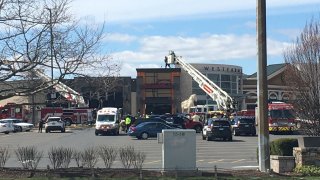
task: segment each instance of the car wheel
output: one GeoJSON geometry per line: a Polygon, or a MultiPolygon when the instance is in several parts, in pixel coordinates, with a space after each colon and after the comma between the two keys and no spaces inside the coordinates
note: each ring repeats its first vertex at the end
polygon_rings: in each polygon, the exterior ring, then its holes
{"type": "Polygon", "coordinates": [[[148,139],[149,136],[147,132],[143,132],[141,135],[141,138],[144,139],[148,139]]]}
{"type": "Polygon", "coordinates": [[[206,136],[206,140],[209,141],[212,139],[208,136],[206,136]]]}
{"type": "Polygon", "coordinates": [[[22,128],[23,127],[19,126],[18,127],[19,132],[22,132],[22,128]]]}
{"type": "Polygon", "coordinates": [[[200,133],[202,130],[201,126],[195,126],[194,128],[196,132],[196,133],[200,133]]]}
{"type": "Polygon", "coordinates": [[[232,141],[233,140],[232,135],[229,139],[228,137],[228,141],[232,141]]]}
{"type": "Polygon", "coordinates": [[[7,131],[3,133],[8,134],[9,134],[9,131],[7,131]]]}
{"type": "Polygon", "coordinates": [[[99,135],[97,131],[95,131],[95,136],[98,136],[99,135]]]}
{"type": "Polygon", "coordinates": [[[47,133],[50,131],[46,130],[44,131],[47,133]]]}
{"type": "Polygon", "coordinates": [[[61,132],[64,133],[65,131],[65,129],[62,129],[61,132]]]}

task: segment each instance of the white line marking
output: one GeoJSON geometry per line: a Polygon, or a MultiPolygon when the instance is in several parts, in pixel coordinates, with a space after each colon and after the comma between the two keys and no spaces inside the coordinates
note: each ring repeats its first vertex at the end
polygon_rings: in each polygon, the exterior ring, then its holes
{"type": "Polygon", "coordinates": [[[225,159],[221,159],[219,160],[208,162],[209,164],[219,162],[223,161],[225,159]]]}
{"type": "Polygon", "coordinates": [[[230,163],[235,163],[246,160],[244,159],[241,159],[237,160],[230,163]]]}
{"type": "Polygon", "coordinates": [[[145,164],[150,164],[160,162],[162,160],[155,160],[157,161],[152,161],[144,163],[145,164]]]}

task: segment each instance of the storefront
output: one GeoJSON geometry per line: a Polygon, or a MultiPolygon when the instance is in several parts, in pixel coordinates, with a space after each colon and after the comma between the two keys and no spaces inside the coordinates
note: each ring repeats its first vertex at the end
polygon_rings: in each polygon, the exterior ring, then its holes
{"type": "Polygon", "coordinates": [[[180,104],[181,100],[180,95],[180,68],[153,68],[151,69],[137,69],[137,80],[136,78],[137,87],[136,91],[137,97],[136,96],[137,102],[137,112],[140,114],[157,114],[174,113],[179,112],[180,104]]]}

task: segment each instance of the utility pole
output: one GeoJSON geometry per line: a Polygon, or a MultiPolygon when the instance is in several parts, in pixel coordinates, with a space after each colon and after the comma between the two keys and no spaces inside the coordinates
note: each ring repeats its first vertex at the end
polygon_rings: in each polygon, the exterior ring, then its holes
{"type": "Polygon", "coordinates": [[[267,112],[268,108],[268,104],[267,100],[268,96],[267,73],[266,71],[267,67],[267,57],[266,34],[266,0],[257,0],[257,32],[258,54],[258,90],[257,88],[258,96],[258,125],[259,134],[258,132],[259,140],[259,170],[263,172],[267,172],[270,168],[269,135],[268,118],[268,114],[267,112]]]}

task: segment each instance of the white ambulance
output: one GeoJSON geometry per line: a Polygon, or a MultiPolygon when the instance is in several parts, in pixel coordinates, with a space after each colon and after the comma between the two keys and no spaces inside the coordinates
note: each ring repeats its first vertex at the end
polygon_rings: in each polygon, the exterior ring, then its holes
{"type": "Polygon", "coordinates": [[[119,124],[121,115],[120,110],[120,109],[113,107],[107,107],[99,110],[98,110],[96,119],[95,134],[96,136],[100,134],[103,135],[109,134],[118,135],[119,133],[119,124]]]}

